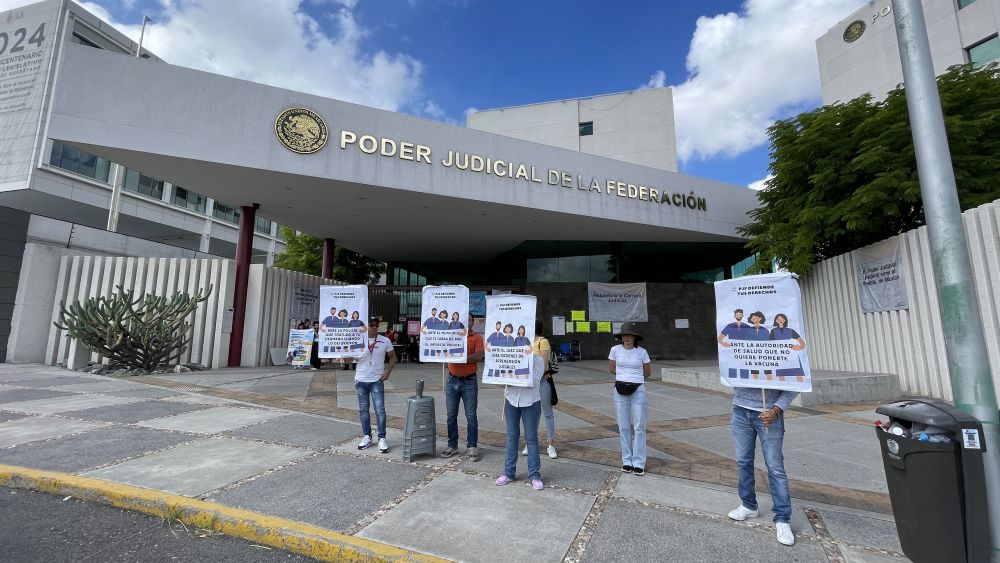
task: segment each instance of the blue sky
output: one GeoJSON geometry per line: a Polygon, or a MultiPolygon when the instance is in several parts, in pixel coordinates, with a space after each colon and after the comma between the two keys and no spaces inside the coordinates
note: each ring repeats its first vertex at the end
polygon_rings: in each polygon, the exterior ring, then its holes
{"type": "Polygon", "coordinates": [[[768,153],[765,129],[771,122],[819,106],[819,83],[814,40],[864,4],[864,0],[734,0],[605,2],[578,0],[95,0],[82,4],[136,38],[143,13],[153,18],[145,45],[169,62],[459,124],[471,108],[485,109],[632,90],[644,86],[674,86],[680,171],[745,186],[767,175],[768,153]]]}

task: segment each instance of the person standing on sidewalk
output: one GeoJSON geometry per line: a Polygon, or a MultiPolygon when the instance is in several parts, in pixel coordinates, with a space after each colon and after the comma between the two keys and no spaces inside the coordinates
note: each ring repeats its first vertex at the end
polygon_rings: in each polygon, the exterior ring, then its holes
{"type": "Polygon", "coordinates": [[[362,438],[358,446],[359,450],[368,448],[372,442],[370,418],[370,403],[374,402],[378,435],[378,445],[380,452],[387,453],[389,449],[386,438],[386,419],[384,385],[397,361],[391,342],[383,336],[378,334],[380,319],[372,316],[368,323],[368,334],[367,343],[362,355],[356,359],[355,387],[357,392],[362,438]],[[388,367],[384,364],[388,356],[388,367]]]}
{"type": "Polygon", "coordinates": [[[762,401],[761,389],[749,387],[735,387],[734,391],[731,427],[734,439],[738,471],[738,487],[741,505],[727,514],[730,519],[741,521],[758,516],[758,507],[755,490],[754,462],[756,442],[759,438],[767,472],[772,499],[777,541],[784,545],[793,546],[796,540],[789,524],[792,510],[787,477],[783,463],[784,412],[799,393],[785,390],[767,390],[762,401]]]}
{"type": "Polygon", "coordinates": [[[313,336],[313,340],[310,355],[310,362],[311,370],[319,370],[321,367],[321,361],[318,355],[320,343],[319,342],[319,332],[320,326],[318,321],[313,323],[312,328],[314,333],[313,336]]]}
{"type": "MultiPolygon", "coordinates": [[[[554,446],[555,432],[555,426],[552,399],[552,376],[549,368],[552,350],[549,341],[542,334],[544,330],[544,322],[536,318],[534,341],[532,345],[534,354],[541,357],[544,363],[545,371],[539,386],[541,406],[542,413],[545,419],[547,439],[548,439],[547,452],[550,459],[557,459],[557,453],[554,446]]],[[[527,455],[528,451],[526,446],[522,451],[521,455],[527,455]]]]}
{"type": "Polygon", "coordinates": [[[473,331],[474,321],[473,314],[469,314],[466,338],[467,342],[467,363],[448,363],[448,375],[445,391],[447,415],[448,446],[441,453],[441,457],[448,458],[457,453],[458,439],[458,412],[459,400],[463,402],[467,426],[467,450],[470,461],[479,462],[481,457],[478,447],[478,421],[477,417],[478,387],[476,363],[484,360],[484,344],[481,336],[473,331]]]}
{"type": "Polygon", "coordinates": [[[528,452],[528,474],[532,487],[536,490],[542,490],[544,486],[540,473],[541,466],[538,439],[538,425],[541,412],[539,390],[539,386],[545,367],[540,356],[531,355],[531,366],[532,387],[519,387],[506,385],[504,391],[504,417],[506,424],[506,442],[504,472],[496,479],[496,485],[503,486],[513,481],[515,476],[522,419],[528,452]]]}
{"type": "Polygon", "coordinates": [[[651,360],[646,350],[637,344],[643,339],[634,323],[624,323],[616,336],[622,343],[613,347],[609,354],[609,369],[611,374],[615,375],[615,389],[613,393],[616,410],[616,416],[620,434],[622,457],[622,472],[643,476],[646,460],[646,435],[647,401],[644,381],[651,376],[651,360]]]}

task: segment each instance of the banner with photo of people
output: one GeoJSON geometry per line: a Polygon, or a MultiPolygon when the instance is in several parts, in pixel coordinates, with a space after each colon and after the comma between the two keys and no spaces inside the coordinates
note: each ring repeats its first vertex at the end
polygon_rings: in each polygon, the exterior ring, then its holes
{"type": "Polygon", "coordinates": [[[368,287],[364,285],[349,285],[345,286],[320,286],[320,310],[319,314],[320,324],[318,357],[323,358],[355,357],[361,355],[367,338],[368,301],[368,287]]]}
{"type": "Polygon", "coordinates": [[[469,312],[469,291],[467,287],[458,285],[450,286],[424,286],[422,290],[422,306],[420,336],[420,361],[435,363],[465,363],[467,355],[466,344],[467,325],[469,312]]]}
{"type": "Polygon", "coordinates": [[[286,360],[286,365],[301,366],[309,364],[310,360],[311,350],[313,343],[314,331],[310,329],[303,330],[293,329],[289,331],[288,350],[286,360]]]}
{"type": "Polygon", "coordinates": [[[794,274],[780,273],[744,277],[715,283],[720,372],[722,384],[731,387],[750,387],[808,392],[812,389],[802,309],[801,291],[794,274]]]}
{"type": "Polygon", "coordinates": [[[485,358],[483,376],[483,383],[531,387],[533,382],[530,371],[533,351],[534,329],[536,314],[536,300],[535,296],[517,295],[489,295],[486,302],[485,358]]]}

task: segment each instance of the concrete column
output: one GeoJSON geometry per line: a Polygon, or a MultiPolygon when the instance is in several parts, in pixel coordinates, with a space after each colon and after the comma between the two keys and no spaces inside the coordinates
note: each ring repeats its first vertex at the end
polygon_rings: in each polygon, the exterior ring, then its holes
{"type": "Polygon", "coordinates": [[[241,206],[240,212],[236,258],[236,271],[233,304],[233,322],[229,345],[228,362],[228,367],[238,367],[241,362],[242,349],[247,305],[247,292],[252,254],[256,214],[259,204],[255,203],[248,206],[241,206]]]}
{"type": "Polygon", "coordinates": [[[113,162],[113,185],[111,197],[109,203],[109,210],[106,230],[113,232],[117,231],[118,220],[123,187],[125,175],[125,167],[113,162]]]}
{"type": "Polygon", "coordinates": [[[335,251],[335,239],[329,238],[324,238],[321,278],[322,277],[325,279],[333,279],[333,270],[335,251]]]}

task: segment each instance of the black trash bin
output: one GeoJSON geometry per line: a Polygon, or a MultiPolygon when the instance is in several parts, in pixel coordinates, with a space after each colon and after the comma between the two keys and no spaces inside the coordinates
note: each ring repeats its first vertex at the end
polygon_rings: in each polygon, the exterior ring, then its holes
{"type": "Polygon", "coordinates": [[[991,552],[983,459],[985,444],[980,421],[945,402],[927,399],[898,400],[879,406],[875,412],[891,417],[889,425],[876,429],[882,452],[887,483],[899,538],[904,554],[916,563],[931,562],[989,561],[991,552]],[[948,431],[935,436],[947,436],[951,441],[920,440],[919,435],[924,426],[948,431]],[[890,431],[894,426],[903,434],[895,434],[890,431]]]}

